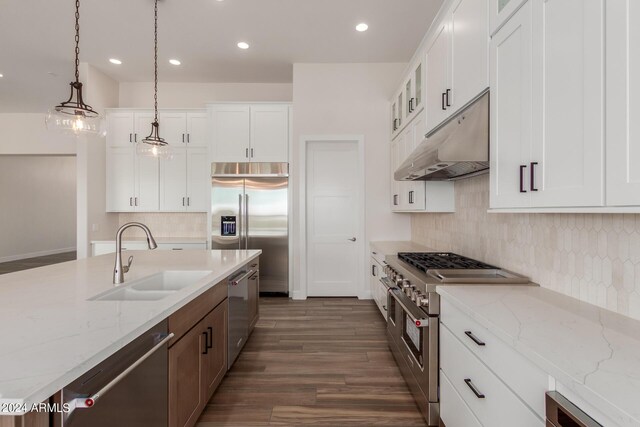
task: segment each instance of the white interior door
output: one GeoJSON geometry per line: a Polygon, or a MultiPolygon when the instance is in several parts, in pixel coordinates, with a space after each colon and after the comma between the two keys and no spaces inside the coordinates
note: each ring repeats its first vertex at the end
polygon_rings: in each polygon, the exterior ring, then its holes
{"type": "Polygon", "coordinates": [[[360,225],[365,219],[360,217],[363,189],[361,187],[358,141],[312,141],[307,144],[306,189],[306,205],[307,263],[307,296],[357,296],[359,287],[359,254],[361,246],[360,225]]]}

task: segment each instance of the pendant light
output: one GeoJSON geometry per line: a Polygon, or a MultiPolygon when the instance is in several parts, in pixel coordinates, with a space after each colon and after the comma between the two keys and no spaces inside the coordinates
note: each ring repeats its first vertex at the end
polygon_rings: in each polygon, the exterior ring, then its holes
{"type": "Polygon", "coordinates": [[[75,81],[70,84],[71,90],[69,99],[56,106],[48,112],[45,122],[48,129],[60,131],[67,133],[80,134],[99,134],[104,136],[104,123],[98,112],[84,102],[82,92],[83,85],[79,80],[79,13],[80,1],[76,0],[75,23],[75,81]]]}
{"type": "Polygon", "coordinates": [[[160,137],[158,117],[158,0],[155,0],[154,40],[154,79],[155,83],[154,88],[154,120],[151,124],[151,133],[136,145],[136,150],[139,155],[169,159],[171,158],[171,152],[170,147],[166,141],[160,137]]]}

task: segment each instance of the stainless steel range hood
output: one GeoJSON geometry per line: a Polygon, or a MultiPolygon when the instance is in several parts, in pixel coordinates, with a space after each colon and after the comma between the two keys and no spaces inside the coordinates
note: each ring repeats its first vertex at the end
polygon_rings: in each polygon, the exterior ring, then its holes
{"type": "Polygon", "coordinates": [[[488,172],[489,166],[489,91],[487,90],[463,107],[448,120],[427,134],[425,138],[411,154],[408,158],[394,173],[394,179],[398,181],[412,181],[416,180],[437,181],[462,179],[488,172]]]}

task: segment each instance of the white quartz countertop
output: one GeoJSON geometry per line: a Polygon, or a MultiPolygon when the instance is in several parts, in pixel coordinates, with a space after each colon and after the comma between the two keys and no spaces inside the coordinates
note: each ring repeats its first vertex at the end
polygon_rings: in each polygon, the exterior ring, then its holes
{"type": "MultiPolygon", "coordinates": [[[[159,237],[153,236],[157,243],[207,243],[207,237],[196,238],[190,237],[159,237]]],[[[123,243],[141,242],[146,242],[146,237],[127,237],[122,240],[123,243]]],[[[98,239],[90,241],[92,244],[99,243],[111,243],[115,244],[115,239],[98,239]]]]}
{"type": "MultiPolygon", "coordinates": [[[[237,269],[261,254],[261,250],[233,251],[192,251],[123,251],[123,260],[133,253],[134,259],[130,272],[125,275],[125,283],[166,270],[187,270],[212,271],[207,276],[191,285],[163,299],[155,301],[87,301],[87,299],[114,287],[112,281],[114,255],[106,255],[7,274],[0,276],[0,408],[8,404],[30,406],[46,399],[183,306],[223,280],[237,269]]],[[[20,414],[23,410],[5,411],[1,415],[20,414]]]]}
{"type": "Polygon", "coordinates": [[[543,288],[511,286],[464,286],[460,287],[438,287],[437,292],[445,299],[460,309],[529,359],[547,373],[621,426],[640,426],[640,321],[591,305],[543,288]]]}
{"type": "Polygon", "coordinates": [[[433,252],[433,249],[419,244],[411,241],[371,241],[370,244],[371,248],[385,255],[394,255],[400,252],[433,252]]]}

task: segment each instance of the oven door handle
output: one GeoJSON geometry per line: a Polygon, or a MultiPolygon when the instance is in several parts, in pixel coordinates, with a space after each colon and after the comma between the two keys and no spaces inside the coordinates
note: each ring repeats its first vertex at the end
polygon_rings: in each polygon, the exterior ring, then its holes
{"type": "Polygon", "coordinates": [[[401,300],[404,295],[399,289],[395,288],[389,290],[390,294],[403,309],[406,314],[413,322],[416,327],[429,327],[429,318],[424,316],[417,307],[410,308],[409,304],[406,304],[401,300]]]}

